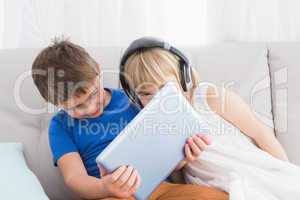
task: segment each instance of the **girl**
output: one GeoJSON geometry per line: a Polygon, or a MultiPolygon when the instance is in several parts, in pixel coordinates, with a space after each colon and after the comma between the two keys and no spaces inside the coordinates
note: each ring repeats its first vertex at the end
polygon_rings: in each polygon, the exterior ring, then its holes
{"type": "Polygon", "coordinates": [[[207,146],[203,143],[200,156],[194,161],[182,164],[179,168],[183,168],[184,177],[186,182],[196,184],[203,184],[216,187],[230,193],[232,199],[253,199],[261,199],[261,194],[264,193],[266,199],[278,199],[274,197],[283,197],[287,199],[300,199],[300,192],[297,191],[300,186],[296,178],[300,179],[300,172],[299,168],[289,163],[287,156],[282,147],[274,135],[272,129],[266,126],[257,119],[247,104],[236,94],[229,90],[200,82],[196,71],[189,67],[185,57],[180,51],[166,43],[152,38],[142,38],[133,42],[125,52],[121,62],[120,73],[120,79],[122,87],[133,101],[143,107],[147,105],[156,92],[168,81],[174,81],[178,83],[178,87],[185,97],[200,114],[204,115],[213,133],[211,136],[212,144],[207,146]],[[190,78],[191,87],[187,88],[187,81],[190,78]],[[290,188],[283,187],[290,183],[290,188]],[[243,194],[236,195],[238,191],[243,194]],[[218,128],[223,126],[223,131],[218,128]]]}

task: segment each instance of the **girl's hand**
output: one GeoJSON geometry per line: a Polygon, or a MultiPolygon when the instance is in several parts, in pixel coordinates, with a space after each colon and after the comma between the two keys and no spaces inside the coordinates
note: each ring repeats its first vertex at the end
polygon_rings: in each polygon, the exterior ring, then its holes
{"type": "Polygon", "coordinates": [[[184,148],[185,154],[185,160],[188,162],[194,161],[201,153],[201,152],[205,150],[207,146],[211,144],[211,140],[206,136],[202,134],[199,133],[189,138],[188,139],[186,143],[184,148]]]}
{"type": "Polygon", "coordinates": [[[175,169],[175,171],[177,171],[181,169],[189,162],[196,160],[197,158],[201,153],[201,152],[205,150],[207,146],[211,144],[211,139],[206,136],[200,133],[198,134],[197,134],[192,137],[188,138],[186,143],[184,147],[185,157],[185,159],[180,162],[175,169]]]}

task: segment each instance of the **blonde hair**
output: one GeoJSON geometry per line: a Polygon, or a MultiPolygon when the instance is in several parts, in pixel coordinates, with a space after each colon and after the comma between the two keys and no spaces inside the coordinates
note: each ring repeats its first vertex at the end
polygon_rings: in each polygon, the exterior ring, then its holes
{"type": "MultiPolygon", "coordinates": [[[[158,88],[165,84],[168,81],[172,80],[177,82],[181,87],[181,76],[179,62],[179,58],[175,55],[163,49],[159,48],[153,48],[149,49],[138,51],[131,55],[128,59],[124,66],[124,75],[127,82],[131,89],[136,89],[142,87],[146,84],[153,84],[158,88]]],[[[199,76],[196,70],[192,69],[192,78],[193,88],[189,91],[192,98],[195,89],[198,85],[200,81],[199,76]]]]}

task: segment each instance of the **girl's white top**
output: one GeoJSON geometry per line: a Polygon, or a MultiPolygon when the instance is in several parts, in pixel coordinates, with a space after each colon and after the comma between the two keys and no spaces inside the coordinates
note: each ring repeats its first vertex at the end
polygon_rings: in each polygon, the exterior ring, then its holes
{"type": "Polygon", "coordinates": [[[210,186],[218,188],[229,193],[231,200],[265,199],[267,200],[300,199],[300,168],[288,162],[282,161],[259,149],[249,137],[244,134],[236,127],[211,110],[207,102],[207,85],[196,88],[194,99],[194,107],[206,122],[210,130],[208,134],[212,141],[212,144],[208,146],[206,150],[201,153],[198,159],[186,165],[183,172],[186,182],[190,183],[210,186]]]}

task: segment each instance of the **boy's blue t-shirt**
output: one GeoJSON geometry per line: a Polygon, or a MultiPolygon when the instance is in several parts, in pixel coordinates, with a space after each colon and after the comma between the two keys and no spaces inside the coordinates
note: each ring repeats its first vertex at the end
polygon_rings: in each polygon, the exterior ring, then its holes
{"type": "Polygon", "coordinates": [[[104,109],[103,113],[99,116],[95,118],[89,118],[79,119],[71,118],[65,111],[61,110],[52,118],[49,129],[49,141],[53,156],[55,166],[57,166],[57,160],[65,154],[72,152],[78,152],[80,155],[87,171],[90,176],[100,177],[99,169],[96,162],[96,158],[105,148],[125,127],[137,114],[139,110],[136,106],[132,104],[126,95],[122,90],[110,89],[106,89],[111,92],[111,99],[108,105],[104,109]]]}

